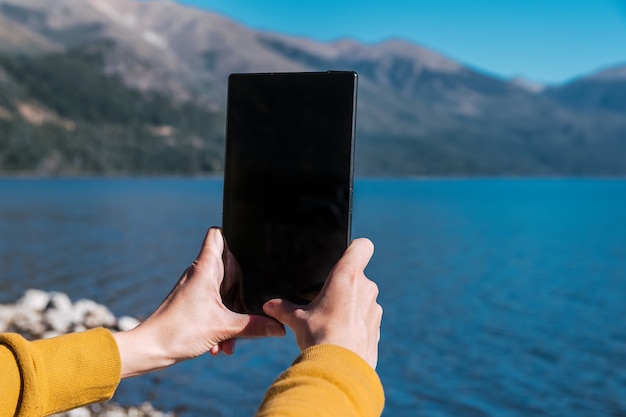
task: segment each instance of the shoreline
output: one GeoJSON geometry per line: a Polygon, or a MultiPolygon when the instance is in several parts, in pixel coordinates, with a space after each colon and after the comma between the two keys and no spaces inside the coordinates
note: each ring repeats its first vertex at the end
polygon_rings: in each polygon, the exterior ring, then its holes
{"type": "MultiPolygon", "coordinates": [[[[106,306],[89,299],[82,299],[72,302],[68,295],[62,292],[48,292],[36,289],[29,289],[13,304],[0,304],[0,332],[8,332],[17,333],[29,340],[44,339],[100,327],[107,328],[113,332],[130,330],[140,323],[136,318],[129,316],[122,316],[116,317],[106,306]]],[[[164,412],[154,409],[151,403],[147,401],[140,405],[122,406],[112,401],[97,403],[75,409],[67,412],[53,415],[59,417],[174,417],[176,413],[164,412]]]]}

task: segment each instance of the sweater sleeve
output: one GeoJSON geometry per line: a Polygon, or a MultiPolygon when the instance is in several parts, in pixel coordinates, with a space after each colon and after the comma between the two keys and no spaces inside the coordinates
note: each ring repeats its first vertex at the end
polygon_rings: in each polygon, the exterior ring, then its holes
{"type": "Polygon", "coordinates": [[[382,386],[376,373],[361,357],[346,349],[332,345],[313,346],[304,351],[295,361],[290,368],[281,375],[268,390],[256,416],[261,417],[372,417],[380,417],[384,406],[384,395],[382,386]]]}
{"type": "Polygon", "coordinates": [[[0,334],[0,405],[0,417],[26,416],[33,417],[50,415],[91,403],[110,399],[120,381],[121,366],[119,352],[112,334],[106,329],[95,329],[85,332],[65,335],[50,339],[39,340],[31,342],[16,334],[0,334]]]}

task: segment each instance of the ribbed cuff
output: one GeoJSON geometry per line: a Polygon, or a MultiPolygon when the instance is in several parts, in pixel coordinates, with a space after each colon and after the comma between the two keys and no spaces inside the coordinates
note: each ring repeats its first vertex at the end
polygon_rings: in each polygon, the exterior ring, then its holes
{"type": "Polygon", "coordinates": [[[368,363],[352,351],[333,345],[319,345],[305,350],[283,374],[269,388],[257,413],[257,417],[283,416],[288,417],[380,417],[384,406],[384,392],[378,376],[368,363]]]}
{"type": "Polygon", "coordinates": [[[312,364],[319,368],[334,371],[330,374],[325,372],[327,378],[331,375],[336,375],[337,380],[341,380],[341,386],[351,397],[357,399],[363,405],[363,409],[368,411],[364,415],[380,416],[383,410],[385,400],[383,386],[376,371],[360,356],[348,349],[335,345],[326,344],[314,346],[304,350],[294,362],[292,366],[312,364]]]}
{"type": "Polygon", "coordinates": [[[107,329],[95,329],[86,332],[65,335],[49,339],[30,342],[17,335],[3,335],[2,342],[15,354],[21,377],[21,396],[18,406],[18,416],[47,415],[57,413],[91,403],[110,399],[120,381],[121,363],[118,349],[112,334],[107,329]]]}

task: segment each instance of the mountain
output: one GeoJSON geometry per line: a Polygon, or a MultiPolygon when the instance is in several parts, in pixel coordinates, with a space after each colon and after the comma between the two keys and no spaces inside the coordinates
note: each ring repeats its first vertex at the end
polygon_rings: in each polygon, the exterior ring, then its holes
{"type": "Polygon", "coordinates": [[[605,111],[612,112],[623,115],[626,114],[626,64],[612,67],[587,76],[572,81],[564,85],[551,88],[545,92],[546,95],[556,100],[560,103],[570,108],[586,111],[605,111]]]}
{"type": "Polygon", "coordinates": [[[251,29],[217,14],[188,7],[167,0],[0,0],[0,170],[51,173],[182,173],[219,172],[222,166],[225,98],[228,74],[235,72],[313,71],[347,69],[359,72],[356,170],[361,175],[626,175],[626,159],[620,157],[626,149],[626,120],[619,94],[611,94],[622,83],[619,69],[584,79],[595,87],[557,86],[539,91],[518,80],[503,80],[471,68],[411,42],[395,39],[368,45],[347,38],[326,43],[251,29]]]}

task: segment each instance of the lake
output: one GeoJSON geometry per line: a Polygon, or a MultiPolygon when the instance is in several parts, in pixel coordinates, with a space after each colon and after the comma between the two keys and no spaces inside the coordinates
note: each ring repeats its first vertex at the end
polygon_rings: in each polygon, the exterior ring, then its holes
{"type": "MultiPolygon", "coordinates": [[[[384,313],[378,370],[386,390],[386,417],[433,416],[626,416],[626,180],[576,179],[497,179],[395,180],[359,179],[355,184],[353,235],[370,237],[377,249],[366,274],[378,283],[384,313]]],[[[28,288],[64,291],[75,301],[86,297],[109,306],[116,315],[133,315],[144,319],[161,301],[197,253],[207,227],[220,224],[222,183],[220,179],[0,179],[0,303],[14,302],[28,288]]],[[[151,375],[123,381],[114,399],[123,404],[139,404],[148,399],[163,410],[175,410],[183,416],[252,416],[267,387],[298,353],[292,334],[282,339],[239,341],[234,356],[214,358],[208,355],[151,375]]]]}

